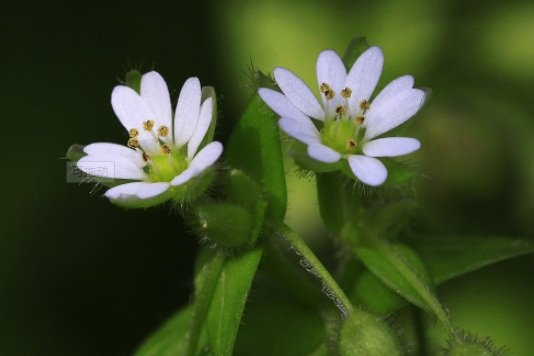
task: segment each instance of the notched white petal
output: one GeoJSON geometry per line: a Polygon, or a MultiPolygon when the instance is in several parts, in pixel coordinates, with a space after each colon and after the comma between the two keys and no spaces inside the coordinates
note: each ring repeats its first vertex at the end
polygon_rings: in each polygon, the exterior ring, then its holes
{"type": "Polygon", "coordinates": [[[324,111],[316,97],[305,83],[293,73],[286,69],[278,67],[274,71],[274,76],[279,87],[286,96],[300,111],[309,116],[320,120],[324,120],[324,111]]]}
{"type": "Polygon", "coordinates": [[[174,141],[178,146],[182,146],[189,141],[196,127],[199,115],[201,98],[201,89],[200,82],[197,77],[192,77],[185,82],[181,90],[176,109],[174,121],[174,141]]]}
{"type": "Polygon", "coordinates": [[[417,89],[411,89],[399,92],[395,95],[389,96],[388,101],[382,101],[379,105],[371,104],[371,108],[366,117],[367,127],[364,139],[369,140],[382,134],[400,125],[415,115],[420,108],[424,99],[424,92],[417,89]]]}
{"type": "Polygon", "coordinates": [[[361,155],[350,155],[348,158],[348,162],[354,175],[362,182],[368,185],[373,186],[378,186],[384,183],[387,177],[387,170],[385,166],[378,159],[361,155]]]}
{"type": "Polygon", "coordinates": [[[111,143],[93,143],[85,146],[83,150],[86,154],[91,155],[101,155],[112,154],[124,157],[126,159],[131,161],[139,167],[142,168],[147,164],[142,160],[142,157],[140,153],[128,147],[122,145],[111,143]]]}
{"type": "Polygon", "coordinates": [[[148,199],[153,198],[162,194],[167,191],[170,187],[170,184],[166,182],[159,182],[157,183],[152,183],[142,186],[136,191],[135,195],[141,199],[148,199]]]}
{"type": "Polygon", "coordinates": [[[373,140],[367,143],[363,147],[363,153],[368,156],[373,157],[395,157],[404,155],[409,154],[419,149],[421,145],[419,141],[413,138],[399,137],[391,137],[387,138],[384,138],[373,140]]]}
{"type": "Polygon", "coordinates": [[[313,143],[320,143],[320,138],[319,133],[316,128],[313,124],[310,119],[307,118],[305,122],[292,118],[283,117],[279,120],[279,124],[283,131],[298,140],[309,145],[313,143]]]}
{"type": "Polygon", "coordinates": [[[153,113],[154,115],[155,129],[163,125],[169,128],[172,128],[172,111],[169,91],[166,83],[160,74],[154,71],[146,73],[142,77],[140,91],[141,96],[145,101],[153,113]]]}
{"type": "Polygon", "coordinates": [[[128,131],[136,127],[141,132],[143,122],[149,120],[155,120],[155,117],[143,98],[132,89],[128,87],[120,85],[115,87],[112,92],[112,96],[111,101],[113,109],[115,113],[123,125],[128,131]]]}
{"type": "Polygon", "coordinates": [[[346,82],[346,86],[352,90],[352,94],[349,100],[351,111],[351,116],[361,112],[359,108],[359,103],[363,100],[369,100],[376,87],[382,72],[384,61],[384,57],[380,48],[375,46],[370,48],[361,54],[352,67],[347,76],[346,82]]]}
{"type": "Polygon", "coordinates": [[[191,162],[189,168],[176,177],[171,181],[171,186],[177,186],[183,184],[189,180],[197,176],[201,173],[206,169],[214,164],[218,160],[221,155],[223,150],[223,146],[220,142],[214,141],[204,147],[194,158],[191,162]]]}
{"type": "Polygon", "coordinates": [[[81,170],[89,174],[90,172],[98,169],[98,167],[102,167],[104,162],[106,162],[105,166],[111,163],[114,168],[113,176],[111,176],[111,172],[109,172],[110,178],[121,179],[144,180],[146,176],[141,168],[133,162],[125,157],[114,154],[104,154],[100,155],[89,155],[82,158],[77,162],[77,167],[81,170]]]}
{"type": "MultiPolygon", "coordinates": [[[[318,58],[316,67],[318,86],[320,91],[322,83],[328,84],[334,91],[335,95],[333,99],[333,106],[337,105],[341,100],[341,92],[345,87],[345,82],[347,77],[347,73],[344,65],[341,59],[337,53],[331,50],[326,50],[321,53],[318,58]]],[[[324,101],[324,94],[323,96],[322,95],[324,101]]]]}
{"type": "Polygon", "coordinates": [[[309,156],[314,159],[326,163],[333,163],[339,161],[341,158],[341,154],[331,148],[324,145],[320,143],[313,143],[308,146],[307,151],[309,156]]]}
{"type": "Polygon", "coordinates": [[[298,119],[304,121],[309,121],[309,118],[302,112],[284,95],[273,90],[265,88],[259,88],[258,93],[264,102],[276,113],[281,117],[285,117],[298,119]]]}
{"type": "Polygon", "coordinates": [[[194,156],[199,146],[203,140],[209,128],[212,121],[213,108],[212,97],[206,99],[202,105],[200,110],[199,119],[196,127],[191,138],[188,143],[188,159],[191,160],[194,156]]]}

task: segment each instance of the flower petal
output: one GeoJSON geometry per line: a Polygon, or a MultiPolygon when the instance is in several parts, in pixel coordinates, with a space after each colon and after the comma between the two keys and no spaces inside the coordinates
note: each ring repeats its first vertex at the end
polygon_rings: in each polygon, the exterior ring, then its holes
{"type": "Polygon", "coordinates": [[[369,100],[377,85],[383,68],[384,60],[383,54],[380,48],[375,46],[376,47],[371,47],[361,54],[352,67],[347,77],[346,86],[352,90],[352,94],[349,99],[350,111],[351,116],[363,112],[360,108],[360,102],[364,100],[370,101],[369,100]]]}
{"type": "Polygon", "coordinates": [[[375,157],[395,157],[408,154],[413,152],[419,149],[421,145],[419,141],[413,138],[399,137],[391,137],[387,138],[384,138],[373,140],[367,143],[363,147],[363,152],[366,156],[375,157]]]}
{"type": "Polygon", "coordinates": [[[164,80],[159,73],[153,71],[143,75],[141,81],[140,94],[154,114],[155,128],[156,130],[163,125],[170,129],[172,128],[172,111],[170,97],[168,88],[164,80]]]}
{"type": "Polygon", "coordinates": [[[278,67],[274,71],[274,76],[279,87],[286,96],[300,111],[309,116],[320,120],[324,120],[324,111],[316,97],[305,83],[293,73],[286,69],[278,67]]]}
{"type": "Polygon", "coordinates": [[[164,193],[165,192],[170,188],[170,184],[166,182],[159,182],[157,183],[153,183],[145,185],[140,187],[135,194],[141,199],[149,199],[157,196],[164,193]]]}
{"type": "Polygon", "coordinates": [[[418,89],[409,89],[390,96],[387,101],[381,101],[377,106],[373,101],[371,108],[366,116],[367,127],[364,139],[369,140],[382,134],[400,125],[417,113],[424,101],[424,92],[418,89]]]}
{"type": "Polygon", "coordinates": [[[379,106],[388,101],[393,97],[405,91],[412,89],[414,84],[414,79],[411,75],[407,75],[398,78],[389,83],[376,97],[373,101],[371,108],[374,106],[379,106]]]}
{"type": "Polygon", "coordinates": [[[303,113],[284,95],[273,90],[265,88],[259,88],[258,93],[264,102],[276,113],[282,117],[293,118],[304,121],[309,121],[309,117],[303,113]]]}
{"type": "Polygon", "coordinates": [[[207,168],[214,164],[220,156],[222,154],[223,148],[222,144],[220,142],[214,141],[205,146],[194,158],[191,162],[189,168],[176,177],[171,181],[171,185],[174,186],[180,185],[195,177],[201,173],[207,168]]]}
{"type": "Polygon", "coordinates": [[[211,97],[204,101],[201,107],[198,121],[194,132],[188,144],[188,159],[191,160],[194,156],[199,146],[203,140],[209,128],[212,121],[213,106],[213,102],[211,97]]]}
{"type": "Polygon", "coordinates": [[[84,147],[83,151],[89,155],[99,155],[112,154],[116,155],[121,156],[131,161],[139,167],[141,168],[146,166],[146,162],[144,162],[140,153],[130,148],[125,146],[112,143],[94,143],[88,145],[84,147]]]}
{"type": "Polygon", "coordinates": [[[149,120],[155,120],[154,114],[148,106],[143,98],[132,89],[125,86],[117,86],[113,89],[111,102],[115,113],[123,125],[128,131],[134,128],[139,131],[139,135],[137,138],[144,150],[151,152],[157,152],[159,146],[150,132],[143,130],[143,122],[149,120]]]}
{"type": "Polygon", "coordinates": [[[149,207],[161,203],[169,198],[168,193],[170,193],[169,188],[170,187],[169,183],[163,182],[156,183],[138,182],[133,182],[120,185],[109,189],[104,195],[111,200],[114,204],[125,207],[149,207]]]}
{"type": "Polygon", "coordinates": [[[333,163],[339,161],[341,158],[341,154],[331,148],[324,145],[320,143],[313,143],[308,146],[307,151],[309,156],[314,159],[326,163],[333,163]]]}
{"type": "Polygon", "coordinates": [[[309,118],[305,119],[308,121],[301,121],[297,119],[293,118],[282,117],[279,121],[279,124],[283,131],[300,141],[307,144],[318,143],[320,142],[320,138],[319,133],[309,118]]]}
{"type": "Polygon", "coordinates": [[[362,182],[368,185],[373,186],[377,186],[383,184],[387,177],[387,170],[385,166],[378,159],[361,155],[350,155],[348,158],[348,162],[354,175],[362,182]]]}
{"type": "Polygon", "coordinates": [[[201,98],[201,88],[199,79],[195,77],[191,77],[185,82],[181,90],[176,109],[174,121],[174,140],[175,144],[181,147],[187,143],[191,137],[196,127],[199,115],[201,98]]]}
{"type": "MultiPolygon", "coordinates": [[[[341,92],[345,87],[345,82],[347,77],[347,73],[344,65],[338,54],[334,51],[330,50],[326,50],[321,53],[318,58],[316,68],[318,85],[320,90],[322,84],[325,83],[329,85],[334,91],[335,95],[332,101],[332,107],[335,107],[344,101],[341,96],[341,92]]],[[[321,92],[321,98],[323,99],[323,103],[326,103],[325,95],[321,92]]]]}
{"type": "Polygon", "coordinates": [[[122,179],[142,180],[146,178],[143,170],[132,161],[120,155],[109,153],[101,154],[89,155],[82,158],[77,162],[77,167],[87,173],[89,168],[93,168],[98,165],[99,162],[114,162],[114,170],[113,177],[109,178],[122,179]]]}

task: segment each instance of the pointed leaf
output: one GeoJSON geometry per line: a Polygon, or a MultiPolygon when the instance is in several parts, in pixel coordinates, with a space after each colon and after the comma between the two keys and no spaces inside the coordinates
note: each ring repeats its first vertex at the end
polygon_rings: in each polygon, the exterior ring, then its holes
{"type": "Polygon", "coordinates": [[[241,319],[252,281],[260,261],[263,250],[259,247],[234,256],[225,265],[218,281],[207,319],[207,327],[209,344],[214,355],[228,356],[232,355],[235,341],[239,327],[241,323],[241,319]]]}
{"type": "Polygon", "coordinates": [[[285,215],[287,196],[284,165],[280,140],[280,130],[277,123],[277,117],[264,103],[256,91],[252,96],[233,132],[226,148],[226,159],[231,166],[242,170],[257,182],[262,188],[265,200],[268,204],[267,211],[268,216],[278,221],[282,221],[285,215]]]}
{"type": "Polygon", "coordinates": [[[427,265],[432,276],[435,284],[440,284],[446,281],[469,272],[474,271],[488,265],[510,258],[534,252],[534,241],[530,240],[506,237],[477,237],[450,235],[446,236],[426,236],[409,237],[405,239],[420,255],[427,265]]]}
{"type": "MultiPolygon", "coordinates": [[[[142,345],[135,352],[134,356],[166,356],[185,355],[188,344],[188,335],[193,318],[194,310],[194,303],[181,310],[175,314],[161,327],[146,339],[142,345]]],[[[199,349],[195,356],[205,355],[204,350],[207,346],[207,335],[205,329],[200,336],[199,349]]]]}

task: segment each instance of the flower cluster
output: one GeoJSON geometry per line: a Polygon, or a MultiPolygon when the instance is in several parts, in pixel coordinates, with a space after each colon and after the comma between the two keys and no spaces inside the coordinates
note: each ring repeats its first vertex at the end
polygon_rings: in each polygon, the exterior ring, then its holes
{"type": "Polygon", "coordinates": [[[111,101],[114,112],[129,133],[128,147],[112,143],[94,143],[84,147],[85,156],[78,161],[78,167],[83,170],[86,162],[105,161],[114,162],[115,167],[114,178],[131,181],[109,189],[105,194],[114,204],[127,207],[146,207],[158,204],[169,199],[182,199],[186,194],[192,180],[197,179],[217,161],[222,152],[222,145],[218,142],[206,142],[205,138],[214,116],[214,97],[209,97],[202,102],[202,90],[198,78],[189,78],[182,87],[173,119],[169,90],[164,80],[158,73],[153,71],[142,76],[139,93],[127,86],[121,85],[114,88],[111,101]]]}
{"type": "Polygon", "coordinates": [[[332,163],[346,159],[353,174],[362,182],[371,186],[377,186],[384,183],[388,173],[386,167],[377,157],[394,157],[408,154],[420,148],[420,142],[414,138],[398,137],[378,138],[383,134],[403,123],[417,113],[424,101],[425,95],[423,91],[413,88],[414,81],[411,76],[403,76],[391,82],[371,101],[371,97],[376,87],[381,74],[384,60],[382,51],[377,47],[370,47],[355,62],[348,74],[340,57],[332,50],[323,51],[319,56],[316,65],[318,85],[322,101],[322,105],[304,82],[289,70],[279,67],[274,70],[274,77],[283,94],[267,88],[259,88],[259,95],[280,117],[279,126],[288,134],[307,145],[307,154],[315,160],[326,163],[332,163]],[[322,121],[317,126],[310,118],[322,121]]]}

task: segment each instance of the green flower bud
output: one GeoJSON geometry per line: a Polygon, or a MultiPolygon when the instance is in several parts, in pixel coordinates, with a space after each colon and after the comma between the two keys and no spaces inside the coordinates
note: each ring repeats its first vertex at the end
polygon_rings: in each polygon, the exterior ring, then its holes
{"type": "Polygon", "coordinates": [[[201,238],[208,240],[214,244],[230,247],[238,247],[247,244],[253,243],[254,235],[254,222],[251,214],[242,207],[230,204],[222,203],[218,204],[210,204],[197,207],[195,215],[188,218],[188,222],[201,238]]]}
{"type": "Polygon", "coordinates": [[[339,337],[339,354],[342,356],[385,356],[383,355],[394,356],[403,355],[402,349],[399,341],[395,333],[380,316],[360,311],[346,319],[342,327],[339,337]]]}
{"type": "Polygon", "coordinates": [[[476,335],[474,336],[466,331],[461,331],[457,333],[457,340],[447,340],[448,345],[446,348],[442,348],[440,355],[445,356],[507,356],[511,350],[505,347],[496,348],[492,340],[488,337],[481,339],[476,335]]]}

